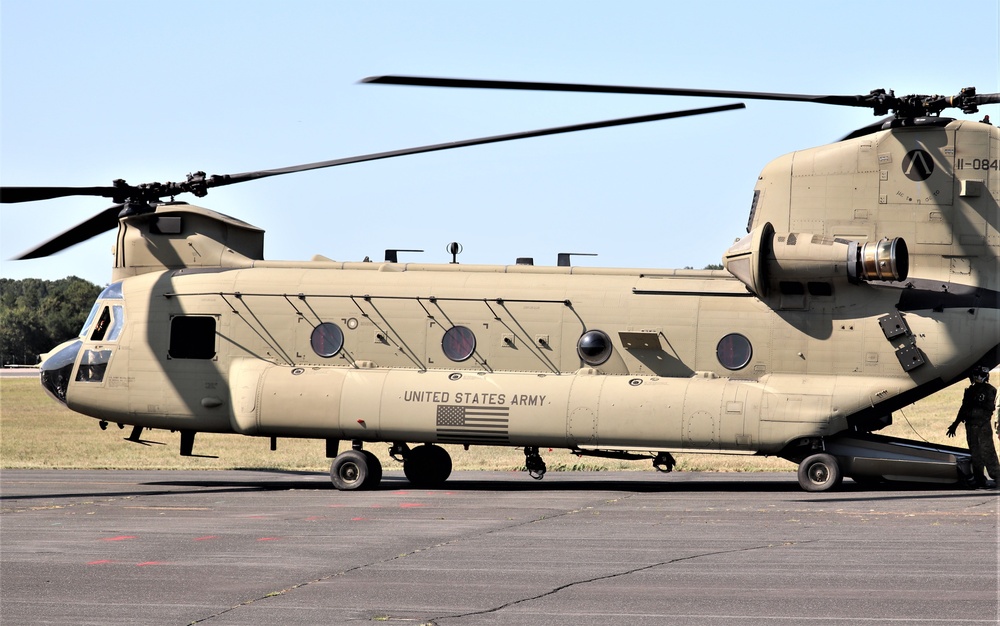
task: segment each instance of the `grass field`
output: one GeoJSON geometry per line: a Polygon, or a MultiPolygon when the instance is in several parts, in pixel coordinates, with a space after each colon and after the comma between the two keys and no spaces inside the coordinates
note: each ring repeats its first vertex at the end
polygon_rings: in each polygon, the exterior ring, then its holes
{"type": "MultiPolygon", "coordinates": [[[[179,434],[158,430],[144,432],[143,438],[160,443],[145,445],[124,441],[130,432],[111,424],[106,431],[100,430],[96,419],[73,413],[46,396],[35,378],[0,378],[0,468],[175,469],[231,469],[328,470],[324,442],[315,440],[279,439],[277,451],[269,451],[269,439],[233,435],[199,434],[195,443],[194,453],[219,458],[179,457],[179,434]]],[[[895,413],[893,425],[878,432],[887,435],[965,446],[962,432],[957,439],[946,439],[945,432],[960,405],[965,383],[961,383],[895,413]]],[[[792,471],[796,466],[782,459],[723,455],[677,455],[678,470],[699,471],[792,471]]],[[[466,451],[460,446],[445,446],[452,455],[455,469],[516,471],[523,468],[523,453],[519,448],[473,447],[466,451]]],[[[564,450],[543,451],[542,455],[550,471],[651,469],[648,461],[627,462],[575,456],[564,450]]],[[[386,444],[371,444],[366,447],[376,454],[389,471],[400,466],[388,458],[386,444]]]]}

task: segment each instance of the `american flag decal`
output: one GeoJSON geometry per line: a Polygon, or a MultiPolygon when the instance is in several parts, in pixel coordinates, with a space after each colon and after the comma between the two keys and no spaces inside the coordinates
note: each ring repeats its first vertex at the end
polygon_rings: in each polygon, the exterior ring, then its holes
{"type": "Polygon", "coordinates": [[[489,445],[509,444],[509,407],[446,405],[437,405],[436,430],[438,441],[444,443],[471,443],[489,445]]]}

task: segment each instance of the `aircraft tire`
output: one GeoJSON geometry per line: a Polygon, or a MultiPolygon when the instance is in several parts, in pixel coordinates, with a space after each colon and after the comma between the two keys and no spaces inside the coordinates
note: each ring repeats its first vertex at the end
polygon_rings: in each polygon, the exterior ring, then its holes
{"type": "Polygon", "coordinates": [[[836,458],[829,454],[819,453],[808,457],[801,462],[798,469],[798,481],[803,490],[810,492],[822,492],[835,488],[841,484],[843,477],[842,471],[836,458]]]}
{"type": "Polygon", "coordinates": [[[416,487],[438,487],[446,481],[452,470],[452,461],[447,451],[439,446],[432,444],[425,444],[410,450],[404,461],[403,467],[404,473],[409,481],[416,487]]]}
{"type": "Polygon", "coordinates": [[[342,452],[335,457],[331,464],[330,474],[333,485],[339,490],[357,490],[367,487],[370,480],[371,471],[368,458],[363,451],[353,449],[342,452]]]}
{"type": "Polygon", "coordinates": [[[374,489],[379,485],[383,475],[383,467],[379,459],[371,451],[363,450],[362,452],[368,462],[369,471],[368,476],[362,489],[374,489]]]}

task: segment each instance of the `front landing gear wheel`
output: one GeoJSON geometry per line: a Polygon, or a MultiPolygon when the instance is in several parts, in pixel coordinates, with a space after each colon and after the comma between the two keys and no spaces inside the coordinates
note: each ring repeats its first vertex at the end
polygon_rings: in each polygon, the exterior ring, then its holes
{"type": "Polygon", "coordinates": [[[373,455],[369,457],[370,453],[358,450],[347,450],[337,455],[331,465],[330,474],[333,485],[340,490],[358,490],[372,486],[372,478],[376,475],[381,476],[381,466],[373,455]],[[369,459],[374,459],[375,464],[371,463],[369,459]],[[377,464],[377,470],[372,466],[377,464]]]}
{"type": "Polygon", "coordinates": [[[801,487],[807,492],[821,492],[835,488],[841,484],[843,476],[836,458],[829,454],[819,453],[808,457],[800,463],[798,471],[798,480],[801,487]]]}
{"type": "Polygon", "coordinates": [[[369,472],[368,477],[363,485],[362,489],[373,489],[378,487],[383,475],[383,468],[379,459],[371,452],[363,449],[362,453],[368,462],[369,472]]]}
{"type": "Polygon", "coordinates": [[[432,444],[424,444],[410,450],[405,457],[403,468],[404,473],[413,486],[420,487],[438,487],[446,481],[452,470],[452,462],[449,453],[439,446],[432,444]]]}

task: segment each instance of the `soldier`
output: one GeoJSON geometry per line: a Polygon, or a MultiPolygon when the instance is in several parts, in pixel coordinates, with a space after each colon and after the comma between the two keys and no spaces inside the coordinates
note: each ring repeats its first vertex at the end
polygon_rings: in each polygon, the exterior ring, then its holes
{"type": "Polygon", "coordinates": [[[947,430],[947,437],[954,437],[959,424],[964,421],[969,449],[972,458],[973,474],[977,488],[996,488],[996,481],[1000,480],[1000,468],[993,441],[993,435],[990,421],[993,415],[997,390],[988,383],[988,369],[978,366],[970,377],[971,385],[966,389],[961,407],[955,420],[947,430]],[[989,482],[983,474],[984,468],[994,480],[989,482]]]}

